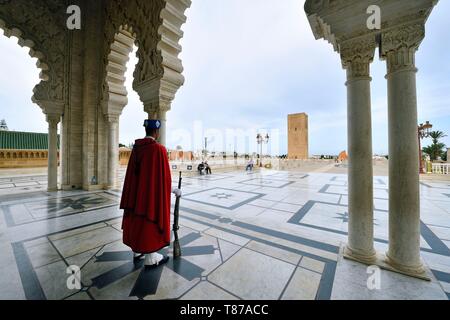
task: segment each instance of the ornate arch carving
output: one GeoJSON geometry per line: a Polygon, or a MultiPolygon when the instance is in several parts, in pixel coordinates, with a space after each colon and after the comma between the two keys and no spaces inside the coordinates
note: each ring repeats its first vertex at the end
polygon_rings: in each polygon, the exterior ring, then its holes
{"type": "MultiPolygon", "coordinates": [[[[183,35],[181,27],[186,20],[184,12],[191,5],[191,0],[136,0],[132,1],[122,0],[109,0],[105,7],[105,41],[107,50],[104,55],[104,66],[108,66],[108,61],[115,38],[120,33],[123,26],[132,34],[138,47],[137,56],[139,60],[134,72],[133,88],[140,94],[142,101],[146,104],[147,100],[141,89],[143,86],[152,89],[143,91],[147,92],[151,91],[150,95],[157,100],[158,108],[161,108],[160,101],[167,102],[165,108],[169,108],[177,90],[185,81],[181,74],[183,70],[182,63],[178,56],[181,51],[179,41],[183,35]]],[[[103,101],[107,100],[106,93],[110,92],[107,79],[107,69],[103,75],[103,101]]]]}
{"type": "Polygon", "coordinates": [[[126,25],[120,27],[119,32],[114,37],[106,63],[107,63],[105,72],[106,74],[106,78],[102,90],[102,101],[103,113],[108,116],[118,117],[128,102],[127,94],[128,94],[125,84],[126,79],[125,74],[127,70],[127,66],[133,47],[135,40],[135,35],[133,32],[132,28],[126,25]]]}
{"type": "Polygon", "coordinates": [[[4,30],[7,37],[16,36],[19,40],[19,45],[30,48],[30,56],[38,59],[37,67],[41,69],[40,77],[41,81],[33,90],[34,94],[32,100],[41,106],[39,101],[64,101],[66,80],[65,76],[66,66],[66,31],[64,18],[65,16],[65,2],[56,0],[37,1],[17,0],[0,0],[0,27],[4,30]]]}

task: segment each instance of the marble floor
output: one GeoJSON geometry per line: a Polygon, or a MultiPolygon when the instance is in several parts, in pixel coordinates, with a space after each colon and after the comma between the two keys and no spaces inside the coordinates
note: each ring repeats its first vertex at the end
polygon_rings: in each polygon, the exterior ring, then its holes
{"type": "MultiPolygon", "coordinates": [[[[379,287],[371,291],[367,285],[370,274],[366,266],[343,259],[340,253],[347,236],[348,218],[346,176],[341,174],[264,171],[255,173],[234,172],[198,177],[186,177],[183,182],[183,198],[181,202],[180,232],[183,257],[155,269],[144,269],[142,261],[133,263],[131,251],[121,242],[121,212],[118,207],[120,190],[91,192],[79,191],[51,193],[46,192],[45,176],[25,176],[0,179],[0,299],[187,299],[191,300],[238,299],[302,300],[353,299],[450,299],[450,182],[440,181],[421,182],[421,244],[422,256],[432,278],[430,282],[419,280],[387,271],[380,271],[379,287]],[[81,288],[71,289],[67,284],[72,275],[69,266],[80,269],[81,288]]],[[[375,234],[377,251],[386,252],[388,244],[388,186],[386,177],[375,177],[375,234]]],[[[173,255],[169,247],[162,253],[173,255]]]]}

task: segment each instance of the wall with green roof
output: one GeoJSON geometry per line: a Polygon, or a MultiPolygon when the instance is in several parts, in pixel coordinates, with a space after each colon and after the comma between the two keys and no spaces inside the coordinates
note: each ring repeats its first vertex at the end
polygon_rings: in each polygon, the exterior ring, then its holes
{"type": "MultiPolygon", "coordinates": [[[[48,134],[42,133],[16,132],[17,131],[0,131],[0,149],[30,150],[48,150],[48,134]]],[[[59,148],[59,142],[60,138],[58,135],[58,150],[59,148]]]]}

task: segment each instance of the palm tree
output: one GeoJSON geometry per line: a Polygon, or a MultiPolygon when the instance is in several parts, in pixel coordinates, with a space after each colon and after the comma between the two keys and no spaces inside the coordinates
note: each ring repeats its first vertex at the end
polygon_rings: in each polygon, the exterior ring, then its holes
{"type": "Polygon", "coordinates": [[[440,139],[448,136],[441,131],[433,131],[429,134],[432,139],[433,143],[433,144],[437,144],[439,140],[440,139]]]}
{"type": "Polygon", "coordinates": [[[423,153],[428,154],[430,157],[431,161],[435,161],[444,156],[445,152],[445,147],[446,147],[444,143],[440,143],[439,140],[447,136],[441,131],[431,131],[429,135],[432,139],[432,145],[423,148],[423,153]]]}

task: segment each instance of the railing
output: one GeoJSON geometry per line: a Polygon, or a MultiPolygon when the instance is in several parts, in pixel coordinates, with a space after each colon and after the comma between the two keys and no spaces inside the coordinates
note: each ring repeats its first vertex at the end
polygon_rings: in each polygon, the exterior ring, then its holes
{"type": "MultiPolygon", "coordinates": [[[[48,165],[48,150],[32,150],[0,149],[0,168],[25,168],[40,167],[44,167],[48,165]]],[[[59,159],[59,152],[58,157],[59,159]]]]}
{"type": "Polygon", "coordinates": [[[450,163],[433,163],[432,166],[432,173],[437,174],[442,174],[446,175],[450,174],[450,163]]]}

